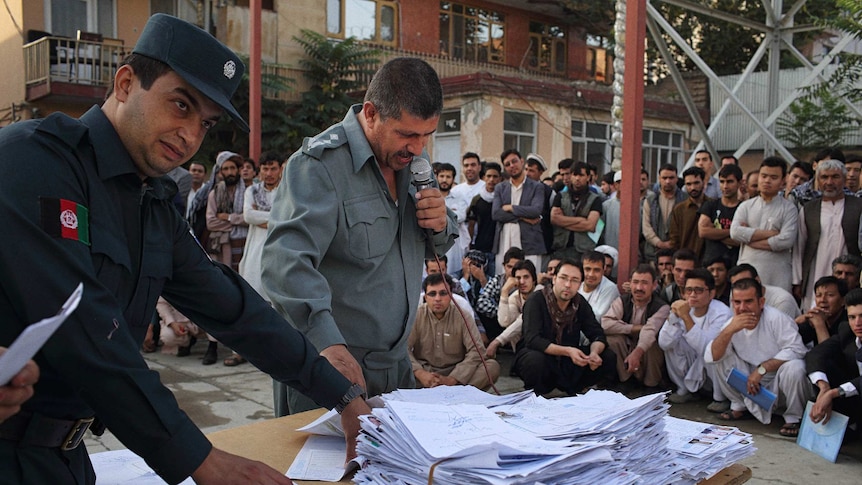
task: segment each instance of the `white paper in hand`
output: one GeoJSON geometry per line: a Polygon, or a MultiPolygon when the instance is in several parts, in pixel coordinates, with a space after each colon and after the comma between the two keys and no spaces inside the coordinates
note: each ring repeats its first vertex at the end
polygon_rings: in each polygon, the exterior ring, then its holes
{"type": "Polygon", "coordinates": [[[12,378],[22,370],[29,360],[33,357],[56,330],[77,307],[80,302],[84,284],[80,283],[63,305],[58,314],[40,321],[27,327],[0,357],[0,385],[6,386],[12,378]]]}

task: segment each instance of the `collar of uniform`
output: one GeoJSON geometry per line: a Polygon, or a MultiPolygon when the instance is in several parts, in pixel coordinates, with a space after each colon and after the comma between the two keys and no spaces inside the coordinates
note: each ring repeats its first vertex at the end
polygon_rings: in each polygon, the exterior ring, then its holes
{"type": "Polygon", "coordinates": [[[362,103],[351,106],[342,123],[342,125],[349,142],[349,147],[353,163],[354,173],[359,172],[362,167],[370,160],[374,160],[375,156],[369,144],[358,118],[362,109],[362,103]]]}
{"type": "Polygon", "coordinates": [[[129,174],[137,174],[134,164],[113,126],[99,106],[94,106],[83,115],[80,119],[88,128],[89,139],[95,156],[97,169],[101,179],[106,180],[117,176],[129,174]]]}
{"type": "MultiPolygon", "coordinates": [[[[79,119],[88,127],[89,136],[94,154],[99,175],[102,180],[130,174],[138,178],[138,173],[130,156],[119,137],[114,127],[99,106],[94,106],[79,119]]],[[[149,178],[146,183],[153,191],[153,195],[159,199],[166,199],[172,197],[162,178],[149,178]]]]}

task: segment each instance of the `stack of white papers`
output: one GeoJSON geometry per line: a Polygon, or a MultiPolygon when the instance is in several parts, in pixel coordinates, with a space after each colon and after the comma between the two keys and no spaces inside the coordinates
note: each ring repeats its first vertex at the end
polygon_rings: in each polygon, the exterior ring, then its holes
{"type": "Polygon", "coordinates": [[[550,400],[527,393],[517,397],[515,403],[497,404],[496,396],[483,396],[465,388],[442,390],[435,388],[420,392],[402,391],[384,396],[386,407],[374,409],[373,415],[362,417],[362,432],[357,450],[366,464],[353,478],[356,483],[379,484],[401,483],[406,484],[508,484],[545,483],[566,484],[600,482],[604,485],[644,483],[695,483],[754,453],[751,436],[734,428],[676,419],[668,416],[664,392],[630,400],[617,392],[591,391],[583,395],[550,400]]]}
{"type": "Polygon", "coordinates": [[[751,435],[743,432],[734,427],[714,425],[666,416],[664,420],[668,439],[668,450],[674,454],[674,462],[680,467],[674,481],[681,483],[695,483],[712,476],[728,466],[752,455],[756,452],[751,435]]]}

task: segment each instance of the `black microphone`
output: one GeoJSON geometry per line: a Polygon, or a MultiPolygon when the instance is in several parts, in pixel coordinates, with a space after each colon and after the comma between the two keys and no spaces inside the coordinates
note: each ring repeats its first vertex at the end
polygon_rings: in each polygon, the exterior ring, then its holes
{"type": "MultiPolygon", "coordinates": [[[[418,192],[425,189],[438,187],[430,162],[424,158],[416,156],[411,162],[409,168],[411,172],[411,182],[418,192]]],[[[432,241],[433,233],[431,229],[425,228],[423,230],[426,236],[426,240],[431,252],[434,252],[432,241]]]]}
{"type": "Polygon", "coordinates": [[[430,163],[427,159],[420,157],[414,157],[410,164],[410,168],[412,179],[411,181],[417,192],[429,188],[437,188],[437,183],[430,163]]]}

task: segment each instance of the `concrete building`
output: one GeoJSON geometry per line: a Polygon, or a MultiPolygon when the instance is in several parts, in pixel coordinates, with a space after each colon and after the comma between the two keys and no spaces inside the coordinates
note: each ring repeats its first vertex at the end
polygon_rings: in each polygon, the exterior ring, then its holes
{"type": "MultiPolygon", "coordinates": [[[[434,160],[458,163],[463,152],[476,151],[486,160],[497,160],[504,149],[516,146],[522,153],[537,152],[549,162],[549,175],[559,160],[569,157],[594,163],[602,173],[610,169],[611,152],[612,52],[608,50],[610,32],[589,31],[581,13],[568,10],[559,2],[526,3],[514,0],[466,0],[458,2],[426,0],[262,0],[262,56],[266,69],[275,69],[297,81],[296,91],[267,94],[296,102],[305,82],[297,67],[303,52],[293,38],[306,28],[336,39],[353,36],[382,50],[381,61],[404,55],[423,57],[439,72],[444,88],[445,110],[429,150],[434,160]]],[[[171,13],[202,26],[242,55],[249,51],[248,0],[7,0],[8,11],[0,15],[0,60],[6,71],[6,81],[0,88],[0,125],[60,110],[76,116],[102,100],[118,61],[130,50],[150,14],[157,12],[171,13]]],[[[682,164],[697,140],[688,115],[671,82],[647,89],[644,128],[644,165],[653,175],[661,163],[682,164]]],[[[703,119],[709,120],[706,79],[694,77],[689,80],[703,119]]]]}

